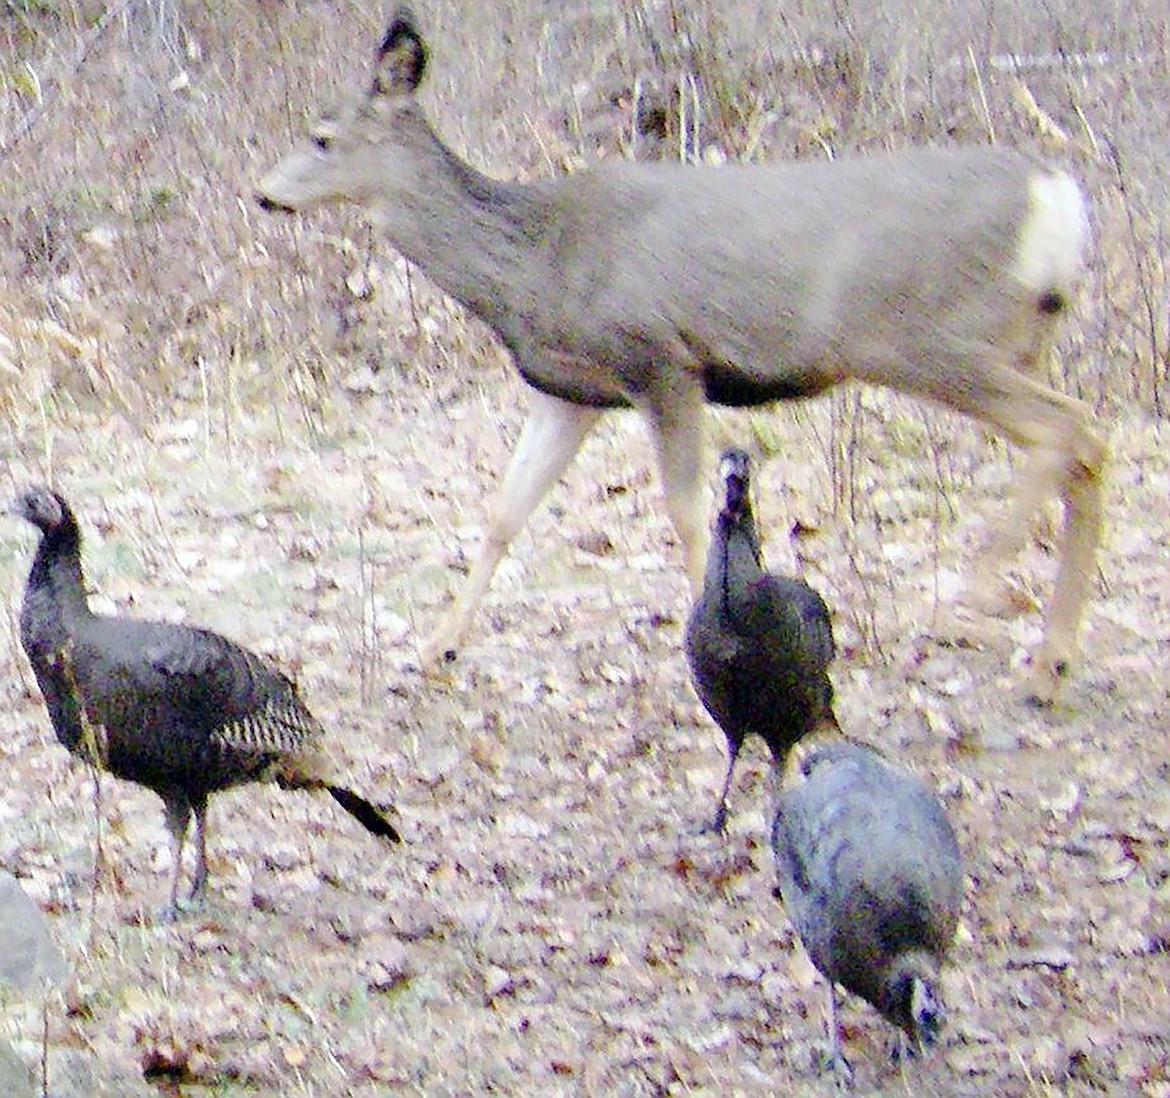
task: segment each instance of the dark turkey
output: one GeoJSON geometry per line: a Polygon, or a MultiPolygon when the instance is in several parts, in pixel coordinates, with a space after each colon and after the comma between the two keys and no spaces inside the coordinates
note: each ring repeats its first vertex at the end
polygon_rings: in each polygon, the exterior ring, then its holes
{"type": "Polygon", "coordinates": [[[828,609],[821,597],[802,580],[765,573],[751,504],[749,458],[743,450],[727,449],[721,456],[720,475],[724,488],[724,502],[717,519],[710,546],[703,590],[691,613],[685,635],[685,649],[696,694],[726,736],[729,757],[725,778],[710,829],[722,831],[726,820],[726,802],[738,753],[748,733],[758,734],[770,748],[776,771],[781,774],[791,749],[802,737],[821,726],[836,728],[828,669],[836,651],[828,609]]]}
{"type": "Polygon", "coordinates": [[[828,1023],[834,1063],[848,1071],[840,1052],[834,983],[868,1001],[918,1048],[934,1041],[945,1019],[938,984],[940,966],[955,936],[963,890],[959,845],[941,804],[921,781],[858,744],[842,740],[817,747],[802,764],[805,781],[782,792],[771,836],[785,909],[813,963],[829,982],[828,1023]]]}
{"type": "Polygon", "coordinates": [[[176,913],[182,849],[192,813],[196,823],[196,864],[190,896],[195,899],[206,881],[206,814],[209,794],[246,782],[271,780],[287,788],[324,789],[374,835],[397,842],[400,834],[371,803],[341,784],[322,751],[323,729],[303,703],[293,683],[254,654],[209,630],[91,613],[82,576],[79,528],[71,509],[59,495],[38,486],[16,499],[10,510],[42,531],[25,592],[20,620],[21,642],[32,666],[58,739],[72,753],[119,777],[151,788],[163,799],[174,859],[168,916],[176,913]]]}

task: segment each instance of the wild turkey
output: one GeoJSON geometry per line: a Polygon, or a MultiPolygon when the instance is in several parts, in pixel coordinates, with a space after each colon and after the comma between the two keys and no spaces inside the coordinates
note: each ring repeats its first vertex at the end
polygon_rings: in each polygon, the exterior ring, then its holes
{"type": "Polygon", "coordinates": [[[187,626],[92,614],[89,607],[81,568],[81,536],[75,516],[61,496],[37,486],[17,499],[10,510],[39,528],[41,536],[26,587],[20,619],[21,640],[36,677],[58,739],[68,750],[117,776],[150,788],[162,798],[175,861],[167,917],[176,914],[182,850],[191,814],[196,824],[196,862],[190,898],[198,897],[206,881],[206,813],[209,794],[246,782],[273,780],[285,788],[324,789],[372,834],[398,843],[400,834],[369,801],[340,784],[322,751],[323,731],[289,679],[252,653],[213,632],[187,626]]]}
{"type": "Polygon", "coordinates": [[[938,988],[939,967],[954,938],[963,891],[960,852],[942,805],[920,780],[886,762],[868,748],[847,740],[819,745],[802,764],[805,781],[782,792],[771,836],[784,907],[813,963],[829,982],[828,1023],[834,1065],[847,1072],[849,1068],[840,1052],[834,983],[865,999],[919,1048],[934,1042],[945,1018],[938,988]]]}
{"type": "Polygon", "coordinates": [[[790,750],[805,735],[821,726],[837,728],[832,709],[832,688],[827,671],[836,651],[828,609],[821,597],[802,580],[765,573],[750,498],[750,463],[746,452],[733,448],[723,451],[719,467],[726,497],[715,525],[708,556],[704,588],[689,617],[684,643],[693,684],[703,705],[725,734],[730,758],[714,817],[705,829],[722,831],[726,821],[726,803],[737,755],[748,733],[756,733],[768,744],[777,772],[782,772],[790,750]]]}

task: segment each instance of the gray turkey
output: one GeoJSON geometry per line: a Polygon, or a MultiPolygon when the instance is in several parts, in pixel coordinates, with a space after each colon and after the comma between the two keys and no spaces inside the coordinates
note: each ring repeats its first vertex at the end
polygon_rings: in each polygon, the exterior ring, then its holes
{"type": "Polygon", "coordinates": [[[834,1065],[849,1071],[840,1051],[834,984],[868,1001],[918,1048],[934,1042],[945,1018],[938,985],[939,969],[955,935],[963,892],[961,860],[957,840],[941,804],[922,782],[861,745],[843,740],[819,746],[803,761],[804,782],[782,792],[771,836],[784,907],[815,967],[829,980],[828,1025],[834,1065]]]}
{"type": "Polygon", "coordinates": [[[749,733],[757,734],[768,744],[777,772],[782,772],[790,751],[803,736],[821,727],[836,728],[828,669],[836,651],[829,614],[823,599],[800,579],[765,573],[750,498],[750,465],[747,453],[734,448],[723,451],[719,467],[725,495],[710,544],[703,590],[690,615],[683,642],[697,696],[726,736],[729,758],[716,812],[707,828],[721,832],[726,822],[726,804],[738,751],[749,733]]]}
{"type": "Polygon", "coordinates": [[[175,860],[167,916],[176,914],[183,845],[192,814],[196,823],[196,862],[190,897],[198,896],[206,882],[206,814],[209,794],[246,782],[273,781],[286,788],[323,789],[373,835],[398,843],[401,835],[373,804],[341,784],[323,751],[323,729],[299,697],[295,684],[254,654],[211,631],[180,625],[93,614],[89,607],[82,574],[80,529],[66,501],[47,489],[36,486],[15,500],[10,509],[42,532],[24,594],[19,631],[58,739],[72,753],[111,773],[154,790],[162,799],[175,860]]]}

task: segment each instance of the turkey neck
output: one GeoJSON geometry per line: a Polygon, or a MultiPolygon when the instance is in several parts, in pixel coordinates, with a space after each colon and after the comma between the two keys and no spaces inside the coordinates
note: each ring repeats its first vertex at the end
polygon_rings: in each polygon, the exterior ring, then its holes
{"type": "Polygon", "coordinates": [[[719,516],[719,528],[720,552],[713,555],[709,566],[715,570],[715,580],[721,593],[723,609],[727,611],[741,600],[749,587],[763,574],[753,515],[749,504],[745,500],[734,510],[724,509],[719,516]]]}
{"type": "Polygon", "coordinates": [[[65,520],[57,529],[43,533],[30,573],[29,583],[33,591],[41,593],[60,613],[63,621],[69,623],[91,617],[85,591],[80,554],[80,534],[72,515],[67,515],[65,520]]]}

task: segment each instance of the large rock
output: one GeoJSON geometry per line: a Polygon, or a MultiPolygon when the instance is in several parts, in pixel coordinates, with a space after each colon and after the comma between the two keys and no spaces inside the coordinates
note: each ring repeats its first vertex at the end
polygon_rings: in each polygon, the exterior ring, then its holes
{"type": "Polygon", "coordinates": [[[55,944],[50,933],[48,920],[40,909],[25,893],[16,879],[8,873],[0,872],[0,925],[3,929],[0,939],[0,981],[16,989],[63,985],[70,975],[69,965],[55,944]]]}
{"type": "Polygon", "coordinates": [[[0,1039],[0,1093],[9,1098],[37,1098],[38,1091],[31,1073],[23,1061],[6,1041],[0,1039]]]}

